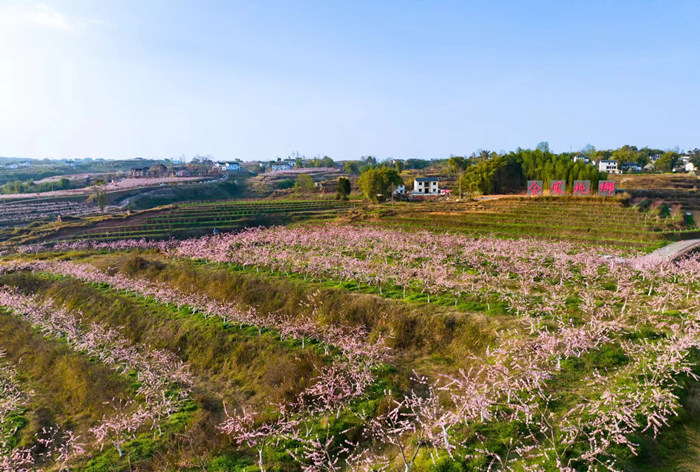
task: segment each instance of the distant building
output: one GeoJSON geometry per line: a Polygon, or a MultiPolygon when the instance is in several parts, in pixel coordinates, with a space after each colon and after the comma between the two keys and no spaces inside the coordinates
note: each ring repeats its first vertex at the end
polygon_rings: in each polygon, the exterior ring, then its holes
{"type": "Polygon", "coordinates": [[[617,160],[600,160],[598,163],[598,168],[600,172],[615,173],[619,173],[617,160]]]}
{"type": "Polygon", "coordinates": [[[401,184],[403,185],[399,185],[394,189],[393,194],[394,195],[405,195],[406,191],[405,185],[401,184]]]}
{"type": "Polygon", "coordinates": [[[323,193],[332,193],[337,191],[338,181],[336,180],[323,180],[325,181],[316,182],[314,183],[315,187],[323,193]]]}
{"type": "Polygon", "coordinates": [[[214,167],[218,170],[220,171],[227,172],[236,172],[241,170],[241,168],[240,163],[236,162],[217,162],[214,167]]]}
{"type": "Polygon", "coordinates": [[[622,171],[635,172],[641,172],[643,167],[639,164],[635,162],[626,162],[621,165],[621,169],[622,171]]]}
{"type": "Polygon", "coordinates": [[[158,178],[162,177],[166,174],[168,170],[166,166],[163,164],[153,164],[148,170],[148,176],[150,177],[154,177],[158,178]]]}
{"type": "Polygon", "coordinates": [[[655,170],[655,166],[653,163],[649,163],[644,166],[644,170],[648,172],[651,172],[655,170]]]}
{"type": "Polygon", "coordinates": [[[193,175],[193,174],[192,170],[185,166],[179,165],[178,166],[174,166],[172,170],[173,174],[178,177],[189,177],[193,175]]]}
{"type": "Polygon", "coordinates": [[[285,162],[280,162],[276,163],[271,164],[271,170],[274,171],[287,171],[291,169],[291,167],[289,163],[285,162]]]}
{"type": "Polygon", "coordinates": [[[685,172],[694,172],[698,169],[697,168],[694,163],[690,162],[686,162],[688,163],[685,163],[684,168],[685,172]]]}
{"type": "Polygon", "coordinates": [[[590,162],[590,158],[586,156],[582,155],[578,155],[573,157],[573,161],[575,162],[579,162],[580,161],[586,163],[584,164],[589,164],[590,162]]]}
{"type": "Polygon", "coordinates": [[[418,194],[435,195],[440,193],[439,184],[439,179],[436,177],[420,177],[415,179],[414,184],[414,188],[413,193],[418,194]]]}
{"type": "Polygon", "coordinates": [[[149,172],[149,168],[147,167],[142,167],[138,168],[131,168],[129,173],[129,177],[132,178],[137,178],[148,177],[149,172]]]}

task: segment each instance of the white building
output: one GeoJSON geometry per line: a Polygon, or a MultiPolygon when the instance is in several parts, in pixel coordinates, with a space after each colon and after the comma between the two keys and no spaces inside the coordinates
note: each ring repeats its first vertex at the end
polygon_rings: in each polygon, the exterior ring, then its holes
{"type": "Polygon", "coordinates": [[[586,164],[588,164],[590,163],[590,159],[586,156],[580,155],[578,155],[573,157],[573,161],[576,162],[582,161],[583,162],[586,164]]]}
{"type": "Polygon", "coordinates": [[[419,194],[436,195],[440,193],[439,185],[439,179],[436,177],[424,177],[422,178],[416,178],[414,182],[414,187],[413,194],[419,194]]]}
{"type": "Polygon", "coordinates": [[[617,161],[615,160],[600,160],[598,164],[599,171],[602,172],[615,173],[619,173],[617,161]]]}
{"type": "Polygon", "coordinates": [[[241,170],[240,163],[236,162],[217,162],[215,165],[216,168],[221,171],[232,172],[241,170]]]}
{"type": "Polygon", "coordinates": [[[282,162],[280,163],[273,163],[271,166],[272,171],[287,171],[291,169],[290,163],[282,162]]]}
{"type": "Polygon", "coordinates": [[[399,185],[394,189],[393,194],[396,195],[404,195],[406,190],[405,187],[405,185],[399,185]]]}
{"type": "Polygon", "coordinates": [[[688,162],[684,164],[684,168],[685,172],[694,172],[697,170],[695,164],[691,162],[688,162]]]}

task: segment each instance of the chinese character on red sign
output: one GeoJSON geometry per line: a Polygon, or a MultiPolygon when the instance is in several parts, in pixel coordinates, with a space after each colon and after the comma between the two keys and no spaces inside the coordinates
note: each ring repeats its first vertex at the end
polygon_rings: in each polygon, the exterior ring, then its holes
{"type": "Polygon", "coordinates": [[[576,182],[575,184],[574,182],[573,194],[575,195],[579,194],[580,195],[590,194],[590,189],[585,183],[581,182],[576,182]]]}
{"type": "Polygon", "coordinates": [[[537,195],[541,193],[542,189],[542,188],[536,181],[532,183],[528,189],[530,191],[531,195],[537,195]]]}
{"type": "Polygon", "coordinates": [[[615,182],[613,181],[603,181],[605,182],[600,182],[599,189],[599,194],[606,194],[610,196],[614,195],[615,191],[615,182]]]}
{"type": "Polygon", "coordinates": [[[550,188],[550,194],[553,195],[564,195],[566,190],[562,188],[563,181],[557,181],[553,182],[550,188]]]}

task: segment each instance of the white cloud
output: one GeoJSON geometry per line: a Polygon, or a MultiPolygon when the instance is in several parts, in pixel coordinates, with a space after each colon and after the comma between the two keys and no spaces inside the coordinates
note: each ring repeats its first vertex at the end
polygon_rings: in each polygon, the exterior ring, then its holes
{"type": "Polygon", "coordinates": [[[0,24],[7,24],[18,27],[23,27],[32,26],[59,31],[74,31],[83,28],[89,24],[99,24],[100,20],[87,20],[79,18],[72,18],[45,4],[37,4],[31,7],[19,6],[14,6],[0,7],[0,24]]]}
{"type": "Polygon", "coordinates": [[[29,20],[38,25],[61,30],[72,30],[77,26],[83,26],[79,23],[72,23],[61,13],[45,4],[39,4],[34,9],[27,12],[29,20]]]}

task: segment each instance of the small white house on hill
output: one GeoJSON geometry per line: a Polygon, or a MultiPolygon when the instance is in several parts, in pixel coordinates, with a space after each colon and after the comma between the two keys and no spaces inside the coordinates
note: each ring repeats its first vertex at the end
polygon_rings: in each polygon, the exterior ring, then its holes
{"type": "Polygon", "coordinates": [[[440,193],[439,184],[439,179],[436,177],[420,177],[415,179],[414,183],[414,187],[413,194],[425,194],[429,195],[432,194],[436,195],[440,193]]]}
{"type": "Polygon", "coordinates": [[[236,162],[217,162],[215,166],[218,170],[222,171],[231,172],[240,171],[241,167],[240,168],[240,163],[236,162]]]}
{"type": "Polygon", "coordinates": [[[598,164],[599,171],[602,172],[615,173],[619,173],[617,160],[600,160],[598,164]]]}
{"type": "Polygon", "coordinates": [[[287,171],[291,169],[291,167],[289,163],[284,162],[282,163],[275,163],[271,165],[271,170],[274,171],[287,171]]]}

